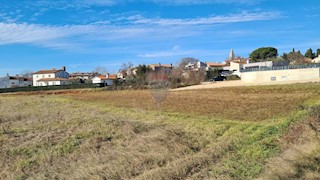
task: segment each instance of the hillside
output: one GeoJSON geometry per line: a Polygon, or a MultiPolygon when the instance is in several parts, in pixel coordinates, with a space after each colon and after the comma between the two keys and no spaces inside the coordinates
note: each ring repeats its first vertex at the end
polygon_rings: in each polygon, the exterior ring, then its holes
{"type": "Polygon", "coordinates": [[[227,88],[181,91],[173,92],[156,90],[150,91],[109,91],[83,90],[9,94],[0,94],[0,179],[157,179],[294,179],[320,179],[320,145],[319,141],[320,117],[320,84],[316,83],[302,84],[227,88]]]}

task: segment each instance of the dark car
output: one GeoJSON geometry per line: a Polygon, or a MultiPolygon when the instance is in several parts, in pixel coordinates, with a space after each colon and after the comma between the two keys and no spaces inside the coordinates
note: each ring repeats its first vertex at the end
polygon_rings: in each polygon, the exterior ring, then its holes
{"type": "Polygon", "coordinates": [[[226,79],[226,77],[224,76],[217,76],[209,80],[212,81],[225,81],[226,79]]]}

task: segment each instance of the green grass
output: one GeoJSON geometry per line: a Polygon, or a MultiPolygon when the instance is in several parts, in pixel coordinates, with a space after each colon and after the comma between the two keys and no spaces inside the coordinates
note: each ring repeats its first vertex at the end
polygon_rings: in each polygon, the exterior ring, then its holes
{"type": "MultiPolygon", "coordinates": [[[[250,179],[259,178],[266,179],[270,177],[295,178],[303,178],[316,177],[319,170],[318,160],[319,154],[318,131],[318,109],[320,100],[318,90],[319,84],[232,88],[198,91],[176,92],[167,97],[177,99],[187,94],[190,100],[195,100],[199,93],[203,93],[200,100],[211,94],[210,100],[226,93],[230,96],[226,99],[220,98],[220,104],[229,104],[230,98],[238,100],[248,96],[248,101],[243,100],[237,110],[243,117],[237,118],[230,109],[222,112],[231,114],[201,114],[192,111],[188,113],[182,108],[177,107],[173,110],[167,110],[170,104],[159,104],[153,105],[151,100],[144,102],[139,100],[147,91],[103,92],[90,92],[81,94],[81,99],[72,94],[50,95],[31,95],[27,96],[7,95],[0,96],[0,162],[0,179],[71,179],[195,179],[250,179]],[[282,162],[277,158],[294,147],[305,146],[312,144],[309,151],[302,152],[302,158],[295,153],[289,158],[293,163],[282,162]],[[271,168],[275,163],[279,163],[291,170],[286,172],[279,172],[271,168]],[[291,100],[269,98],[273,93],[286,94],[286,98],[295,95],[291,100]],[[124,99],[118,94],[124,94],[132,99],[122,106],[120,102],[124,99]],[[277,105],[286,105],[290,102],[290,107],[284,107],[280,108],[269,106],[273,102],[277,105]],[[265,112],[252,110],[247,112],[248,107],[261,107],[265,112]],[[268,112],[277,108],[277,114],[273,115],[268,112]],[[116,97],[109,99],[110,93],[116,93],[116,97]],[[261,100],[266,101],[262,107],[258,104],[261,100]],[[137,102],[141,104],[136,105],[130,102],[137,102]],[[100,95],[105,98],[96,99],[100,95]]],[[[204,101],[191,102],[183,101],[184,107],[197,104],[205,108],[204,113],[212,108],[212,103],[200,104],[204,101]]],[[[235,109],[236,105],[231,103],[231,107],[235,109]]],[[[182,102],[176,102],[176,107],[182,102]]]]}

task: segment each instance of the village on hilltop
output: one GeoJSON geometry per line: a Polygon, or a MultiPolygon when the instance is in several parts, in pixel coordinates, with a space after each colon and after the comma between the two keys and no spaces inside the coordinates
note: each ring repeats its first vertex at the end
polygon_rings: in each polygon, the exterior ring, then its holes
{"type": "Polygon", "coordinates": [[[113,74],[94,72],[84,72],[68,73],[65,65],[59,69],[52,69],[42,70],[32,73],[32,77],[17,76],[12,76],[8,74],[4,77],[0,77],[0,88],[11,88],[35,86],[35,87],[44,86],[64,86],[74,84],[92,84],[100,87],[107,86],[111,86],[115,83],[119,84],[120,82],[133,81],[130,83],[137,83],[137,80],[132,81],[133,78],[140,79],[142,77],[150,81],[161,80],[168,80],[172,79],[185,85],[191,85],[205,81],[240,80],[246,83],[260,82],[287,81],[294,81],[320,78],[320,51],[318,48],[317,53],[313,53],[311,48],[303,56],[300,51],[293,50],[289,53],[285,53],[281,56],[278,56],[277,49],[270,47],[264,48],[260,48],[251,53],[250,57],[244,58],[235,56],[233,49],[231,49],[228,59],[224,63],[214,62],[203,62],[194,58],[183,58],[179,65],[156,63],[157,64],[141,65],[134,67],[132,63],[124,64],[117,74],[113,74]],[[184,83],[183,80],[188,80],[189,83],[184,83]]]}

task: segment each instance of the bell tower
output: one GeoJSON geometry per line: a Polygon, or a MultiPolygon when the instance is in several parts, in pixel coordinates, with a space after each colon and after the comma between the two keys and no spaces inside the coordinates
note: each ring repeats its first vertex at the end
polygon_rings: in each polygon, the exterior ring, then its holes
{"type": "Polygon", "coordinates": [[[229,55],[229,60],[234,60],[235,56],[234,58],[234,53],[233,49],[231,49],[229,55]]]}

